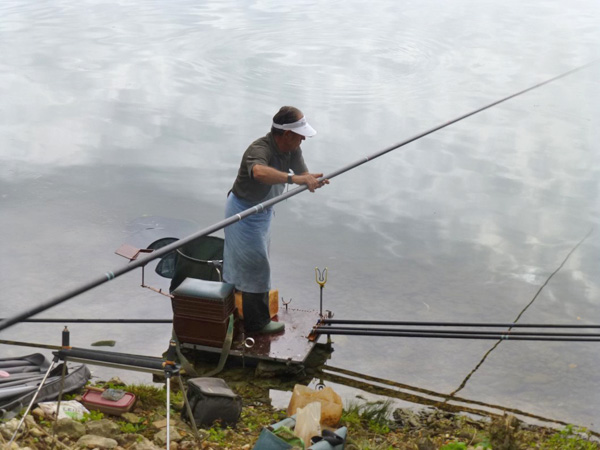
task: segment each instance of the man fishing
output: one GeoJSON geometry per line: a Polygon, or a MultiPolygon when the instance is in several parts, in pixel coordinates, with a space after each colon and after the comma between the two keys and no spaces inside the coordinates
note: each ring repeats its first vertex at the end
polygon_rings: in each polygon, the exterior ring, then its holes
{"type": "MultiPolygon", "coordinates": [[[[300,110],[290,106],[284,106],[274,116],[270,133],[254,141],[244,153],[237,176],[226,202],[226,217],[230,217],[267,200],[283,193],[285,183],[305,185],[312,192],[330,182],[326,179],[320,180],[322,173],[310,173],[304,161],[300,144],[305,138],[314,136],[316,132],[308,123],[300,110]]],[[[225,237],[223,279],[242,292],[244,324],[247,333],[269,334],[284,331],[284,323],[271,321],[268,303],[270,284],[269,246],[270,242],[270,226],[274,208],[269,207],[225,228],[225,237]]]]}

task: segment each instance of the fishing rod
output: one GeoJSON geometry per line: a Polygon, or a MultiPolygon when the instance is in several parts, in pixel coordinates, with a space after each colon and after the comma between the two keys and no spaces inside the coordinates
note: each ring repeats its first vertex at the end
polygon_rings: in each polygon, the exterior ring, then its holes
{"type": "Polygon", "coordinates": [[[567,337],[600,337],[600,333],[565,333],[529,331],[524,332],[518,331],[507,330],[503,332],[499,331],[464,330],[452,330],[446,329],[438,330],[434,329],[394,328],[369,328],[347,327],[328,327],[322,329],[327,330],[350,331],[384,332],[399,333],[420,333],[443,334],[483,335],[497,336],[501,335],[520,336],[544,336],[567,337]]]}
{"type": "Polygon", "coordinates": [[[62,348],[61,346],[44,344],[26,342],[10,340],[0,340],[0,344],[16,346],[22,346],[27,347],[40,348],[52,350],[61,350],[62,348]]]}
{"type": "MultiPolygon", "coordinates": [[[[75,318],[71,319],[65,318],[28,318],[30,319],[21,320],[20,323],[113,323],[136,324],[149,324],[172,323],[172,319],[87,319],[75,318]]],[[[1,321],[6,319],[0,319],[1,321]]]]}
{"type": "Polygon", "coordinates": [[[496,333],[490,334],[472,333],[453,333],[445,332],[391,331],[360,329],[340,329],[336,328],[322,327],[313,329],[311,335],[341,335],[364,336],[391,337],[443,338],[448,339],[500,340],[548,341],[565,342],[600,342],[598,335],[579,335],[576,337],[568,337],[558,334],[548,336],[544,335],[516,335],[512,333],[496,333]]]}
{"type": "MultiPolygon", "coordinates": [[[[306,185],[302,185],[214,224],[186,237],[160,248],[133,261],[126,265],[107,272],[91,280],[20,313],[4,319],[0,324],[0,331],[74,297],[110,281],[137,268],[141,267],[158,258],[162,257],[196,239],[211,234],[285,200],[309,189],[306,185]]],[[[427,130],[387,148],[345,166],[321,178],[321,179],[331,179],[397,149],[476,114],[528,92],[587,68],[597,63],[598,59],[589,63],[573,69],[500,99],[427,130]]]]}
{"type": "Polygon", "coordinates": [[[596,324],[587,325],[583,324],[531,324],[509,323],[472,323],[450,322],[429,322],[407,321],[391,321],[369,320],[323,319],[319,322],[328,325],[339,324],[358,325],[413,326],[435,326],[444,327],[448,326],[459,327],[491,327],[514,328],[578,328],[587,329],[600,328],[600,325],[596,324]]]}
{"type": "MultiPolygon", "coordinates": [[[[523,308],[513,322],[518,322],[525,312],[532,306],[535,301],[541,294],[544,288],[549,284],[551,280],[564,266],[573,253],[584,243],[594,230],[592,226],[588,233],[570,250],[557,268],[549,275],[545,281],[539,288],[527,305],[523,308]]],[[[455,390],[450,393],[454,395],[462,390],[466,385],[470,379],[479,369],[487,359],[490,354],[499,346],[502,341],[500,338],[483,356],[479,362],[475,366],[466,376],[455,390]]],[[[509,330],[514,327],[510,327],[509,330]]]]}

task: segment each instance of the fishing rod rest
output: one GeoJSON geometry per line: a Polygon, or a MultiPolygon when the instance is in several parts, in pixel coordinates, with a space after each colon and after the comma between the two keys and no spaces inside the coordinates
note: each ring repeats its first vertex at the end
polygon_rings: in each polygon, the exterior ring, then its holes
{"type": "Polygon", "coordinates": [[[320,287],[320,306],[319,315],[322,319],[323,317],[323,290],[325,285],[327,281],[327,266],[322,272],[319,268],[315,268],[315,278],[317,283],[320,287]]]}
{"type": "Polygon", "coordinates": [[[174,339],[170,339],[169,347],[166,353],[165,357],[166,361],[162,364],[166,367],[169,366],[174,366],[177,364],[175,363],[177,356],[177,345],[174,339]]]}

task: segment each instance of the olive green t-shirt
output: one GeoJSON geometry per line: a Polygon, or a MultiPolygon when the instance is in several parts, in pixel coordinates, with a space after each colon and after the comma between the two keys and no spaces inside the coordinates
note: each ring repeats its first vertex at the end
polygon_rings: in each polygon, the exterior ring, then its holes
{"type": "Polygon", "coordinates": [[[271,131],[267,135],[254,141],[248,148],[243,155],[238,174],[233,186],[232,191],[237,197],[250,202],[259,202],[265,199],[270,193],[272,186],[258,182],[253,177],[252,172],[253,168],[256,164],[268,166],[272,167],[282,172],[289,173],[290,169],[296,174],[301,174],[308,171],[302,155],[302,151],[300,147],[291,152],[280,152],[273,137],[271,131]]]}

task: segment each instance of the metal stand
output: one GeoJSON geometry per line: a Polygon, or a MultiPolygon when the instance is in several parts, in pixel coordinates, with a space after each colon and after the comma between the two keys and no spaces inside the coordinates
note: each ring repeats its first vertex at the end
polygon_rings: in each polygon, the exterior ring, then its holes
{"type": "Polygon", "coordinates": [[[171,374],[169,370],[165,369],[166,385],[167,394],[166,397],[166,416],[167,420],[166,425],[167,429],[166,430],[166,450],[170,450],[170,382],[171,374]]]}
{"type": "MultiPolygon", "coordinates": [[[[327,281],[327,268],[326,266],[322,272],[319,268],[315,268],[315,276],[317,284],[320,286],[320,305],[319,316],[321,321],[326,318],[331,319],[333,315],[331,311],[327,311],[327,314],[323,315],[323,290],[327,281]]],[[[327,345],[328,349],[331,349],[333,343],[330,334],[327,334],[327,345]]]]}
{"type": "MultiPolygon", "coordinates": [[[[54,358],[18,425],[8,445],[13,443],[25,419],[35,402],[50,373],[58,361],[62,360],[64,364],[61,383],[64,383],[64,378],[66,374],[66,365],[67,361],[146,372],[165,375],[167,396],[166,401],[166,414],[167,424],[166,449],[170,450],[170,381],[173,376],[177,377],[181,391],[183,392],[184,402],[195,438],[199,443],[200,439],[192,410],[186,395],[184,386],[180,376],[180,366],[174,362],[176,355],[176,343],[172,339],[166,357],[167,361],[158,358],[140,357],[137,361],[129,362],[131,355],[126,355],[115,353],[84,349],[70,348],[69,343],[69,337],[68,330],[64,329],[63,334],[63,346],[61,350],[53,352],[54,358]]],[[[62,384],[57,405],[57,418],[63,391],[62,384]]]]}
{"type": "Polygon", "coordinates": [[[167,428],[166,445],[167,450],[170,450],[170,381],[172,376],[177,376],[180,388],[183,394],[185,407],[192,426],[192,429],[197,440],[200,441],[200,439],[192,410],[187,397],[180,375],[180,368],[174,361],[177,354],[177,343],[173,340],[171,340],[166,356],[167,360],[164,364],[164,373],[166,381],[166,388],[167,392],[166,403],[167,428]]]}
{"type": "Polygon", "coordinates": [[[320,307],[319,314],[320,312],[320,317],[323,318],[323,290],[327,281],[327,266],[322,272],[319,268],[315,268],[315,276],[317,284],[320,286],[320,307]]]}
{"type": "MultiPolygon", "coordinates": [[[[61,382],[59,394],[56,408],[54,424],[52,431],[53,431],[52,435],[53,439],[55,438],[56,426],[60,409],[60,406],[64,389],[64,382],[66,374],[67,368],[66,361],[63,365],[61,375],[61,382]]],[[[69,346],[68,342],[69,336],[68,331],[66,326],[63,332],[63,345],[69,346]],[[65,343],[65,332],[67,333],[66,344],[65,343]]]]}
{"type": "Polygon", "coordinates": [[[12,437],[8,444],[8,448],[12,444],[16,437],[25,419],[35,402],[45,382],[55,365],[59,360],[59,356],[55,356],[47,371],[40,384],[33,397],[21,419],[12,437]]]}

